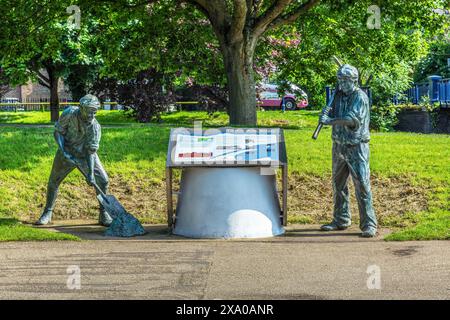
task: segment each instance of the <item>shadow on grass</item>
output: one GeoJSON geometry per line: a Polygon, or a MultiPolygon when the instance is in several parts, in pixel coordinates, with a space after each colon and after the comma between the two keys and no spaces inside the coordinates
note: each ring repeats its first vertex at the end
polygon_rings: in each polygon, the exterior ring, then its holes
{"type": "Polygon", "coordinates": [[[228,122],[213,123],[214,118],[211,118],[206,115],[204,116],[195,115],[189,116],[191,115],[179,115],[175,116],[171,115],[167,117],[163,117],[160,121],[154,120],[149,123],[161,125],[179,126],[183,126],[192,127],[196,121],[200,121],[204,125],[210,127],[218,127],[225,126],[228,122]]]}
{"type": "Polygon", "coordinates": [[[0,218],[0,228],[3,227],[8,227],[15,226],[20,224],[20,221],[18,219],[10,218],[0,218]]]}
{"type": "Polygon", "coordinates": [[[14,123],[19,120],[23,120],[24,119],[29,118],[26,114],[17,112],[19,113],[15,114],[17,113],[12,114],[10,113],[6,114],[2,114],[0,111],[0,123],[14,123]]]}
{"type": "Polygon", "coordinates": [[[120,125],[133,124],[138,123],[134,117],[133,116],[131,112],[123,111],[100,111],[102,112],[98,113],[96,117],[98,121],[101,125],[106,124],[116,125],[120,125]]]}
{"type": "MultiPolygon", "coordinates": [[[[153,121],[150,123],[157,125],[179,126],[184,127],[192,127],[195,121],[200,121],[204,127],[216,128],[229,126],[228,117],[223,113],[209,115],[206,113],[200,113],[196,112],[188,113],[184,111],[167,114],[163,114],[161,121],[153,121]]],[[[292,122],[298,121],[297,117],[303,117],[307,124],[310,119],[314,119],[313,122],[316,123],[318,115],[314,114],[293,114],[295,113],[277,114],[272,113],[270,114],[258,113],[258,126],[244,126],[242,127],[257,128],[272,128],[295,129],[309,128],[310,124],[300,125],[292,122]]],[[[241,126],[232,126],[238,128],[241,126]]]]}
{"type": "Polygon", "coordinates": [[[162,126],[181,127],[192,128],[195,121],[200,121],[202,127],[207,128],[265,128],[270,128],[293,129],[299,129],[310,128],[305,126],[293,125],[276,123],[272,124],[259,124],[256,126],[251,126],[247,125],[245,126],[241,126],[235,125],[231,126],[226,123],[214,124],[216,123],[210,123],[207,119],[205,120],[201,119],[188,121],[187,118],[186,121],[166,122],[160,123],[155,122],[150,124],[162,126]]]}

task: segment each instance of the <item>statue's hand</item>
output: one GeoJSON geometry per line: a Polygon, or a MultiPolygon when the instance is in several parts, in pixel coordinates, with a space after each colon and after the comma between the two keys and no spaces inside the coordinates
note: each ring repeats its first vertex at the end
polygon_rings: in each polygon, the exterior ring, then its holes
{"type": "Polygon", "coordinates": [[[95,183],[95,179],[94,175],[90,175],[86,178],[86,182],[87,182],[89,186],[93,186],[96,182],[95,183]]]}
{"type": "Polygon", "coordinates": [[[330,125],[333,119],[327,115],[323,114],[320,117],[319,121],[325,125],[330,125]]]}
{"type": "Polygon", "coordinates": [[[64,152],[64,157],[71,163],[75,165],[76,165],[76,158],[69,153],[68,152],[64,152]]]}

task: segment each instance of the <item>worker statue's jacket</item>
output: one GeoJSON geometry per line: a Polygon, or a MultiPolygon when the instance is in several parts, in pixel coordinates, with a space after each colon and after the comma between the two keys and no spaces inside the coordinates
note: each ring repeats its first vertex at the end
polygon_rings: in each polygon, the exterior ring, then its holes
{"type": "Polygon", "coordinates": [[[332,103],[330,117],[335,118],[348,118],[354,120],[356,126],[337,125],[333,125],[332,132],[332,138],[333,142],[344,145],[355,145],[363,142],[368,142],[370,139],[369,125],[370,119],[369,100],[366,94],[360,88],[356,88],[353,92],[346,96],[341,90],[337,92],[332,103]]]}
{"type": "Polygon", "coordinates": [[[69,107],[64,110],[59,119],[55,124],[55,130],[62,134],[64,137],[64,146],[67,152],[78,158],[84,158],[89,154],[95,153],[98,150],[101,136],[101,127],[95,118],[89,125],[83,121],[81,117],[80,110],[78,107],[69,107]]]}

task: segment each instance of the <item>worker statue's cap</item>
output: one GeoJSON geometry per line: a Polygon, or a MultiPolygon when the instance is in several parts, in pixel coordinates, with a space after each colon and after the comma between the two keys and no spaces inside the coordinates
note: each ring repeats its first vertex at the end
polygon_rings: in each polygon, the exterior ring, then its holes
{"type": "Polygon", "coordinates": [[[97,97],[93,95],[89,94],[86,95],[80,99],[80,107],[83,108],[88,108],[99,109],[100,107],[100,103],[97,97]]]}
{"type": "Polygon", "coordinates": [[[337,77],[341,79],[345,79],[358,80],[358,70],[354,67],[348,64],[344,64],[338,71],[337,73],[337,77]]]}

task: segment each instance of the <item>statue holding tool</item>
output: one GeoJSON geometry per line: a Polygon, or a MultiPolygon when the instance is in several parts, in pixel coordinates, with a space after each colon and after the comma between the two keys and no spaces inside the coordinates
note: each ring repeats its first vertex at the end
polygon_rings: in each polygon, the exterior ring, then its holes
{"type": "Polygon", "coordinates": [[[109,181],[108,176],[101,163],[97,153],[100,144],[101,128],[95,117],[100,104],[98,98],[89,94],[80,99],[80,107],[69,107],[64,110],[55,126],[54,136],[58,146],[47,187],[47,200],[43,213],[35,225],[45,225],[51,222],[59,186],[66,176],[76,168],[85,176],[87,183],[95,188],[100,205],[99,224],[109,227],[105,235],[116,236],[131,236],[144,234],[145,232],[138,220],[126,211],[113,195],[107,195],[109,181]]]}
{"type": "MultiPolygon", "coordinates": [[[[59,119],[55,124],[54,136],[58,146],[57,152],[55,156],[47,188],[47,199],[44,211],[36,224],[43,225],[50,223],[51,221],[56,200],[59,186],[68,174],[76,168],[79,168],[86,178],[89,185],[96,183],[105,194],[109,183],[107,174],[102,165],[96,152],[99,147],[101,135],[101,128],[95,117],[97,110],[100,105],[98,99],[92,95],[86,95],[80,101],[80,107],[70,107],[64,110],[59,119]]],[[[112,219],[101,204],[100,206],[99,219],[99,224],[106,226],[111,225],[112,219]]]]}
{"type": "Polygon", "coordinates": [[[370,114],[368,97],[358,86],[358,70],[354,67],[347,64],[341,66],[337,74],[338,85],[328,105],[323,111],[320,117],[319,124],[313,136],[315,140],[323,125],[331,125],[333,145],[332,154],[332,173],[334,200],[334,210],[332,222],[321,227],[322,231],[342,230],[348,228],[351,223],[348,182],[349,176],[352,177],[355,187],[360,217],[360,226],[363,237],[375,237],[377,232],[377,221],[372,202],[372,196],[370,184],[369,153],[369,146],[370,134],[369,130],[370,114]]]}

